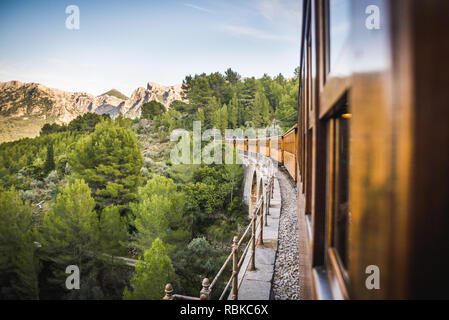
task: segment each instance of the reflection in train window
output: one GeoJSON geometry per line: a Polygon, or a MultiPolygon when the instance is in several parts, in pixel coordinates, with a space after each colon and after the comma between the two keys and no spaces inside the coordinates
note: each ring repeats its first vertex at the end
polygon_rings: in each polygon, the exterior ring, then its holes
{"type": "Polygon", "coordinates": [[[349,233],[350,214],[349,207],[349,137],[350,123],[352,116],[348,111],[347,102],[347,94],[337,104],[333,111],[333,115],[328,119],[327,156],[327,214],[328,244],[329,248],[333,253],[344,278],[347,278],[348,258],[347,246],[349,233]]]}
{"type": "Polygon", "coordinates": [[[329,63],[330,64],[329,71],[333,73],[336,71],[335,68],[340,57],[344,50],[347,41],[349,37],[350,29],[350,0],[329,0],[329,44],[330,42],[329,63]]]}
{"type": "Polygon", "coordinates": [[[344,268],[347,269],[347,247],[349,214],[348,203],[349,198],[348,195],[349,190],[348,185],[349,153],[349,124],[350,118],[343,115],[336,119],[335,134],[336,134],[335,141],[336,144],[335,149],[335,181],[334,218],[334,246],[340,258],[344,268]]]}

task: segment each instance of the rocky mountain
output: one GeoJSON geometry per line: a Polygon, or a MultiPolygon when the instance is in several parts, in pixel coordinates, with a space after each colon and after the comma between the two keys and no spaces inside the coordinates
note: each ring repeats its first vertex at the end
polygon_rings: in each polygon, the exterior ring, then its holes
{"type": "Polygon", "coordinates": [[[107,92],[101,95],[101,96],[106,95],[113,96],[123,100],[127,100],[129,98],[123,94],[119,91],[115,89],[112,89],[107,92]]]}
{"type": "Polygon", "coordinates": [[[141,106],[145,103],[153,100],[157,101],[161,103],[168,109],[171,103],[176,100],[182,100],[182,85],[168,86],[163,86],[153,82],[149,82],[146,88],[140,87],[135,90],[134,91],[129,99],[125,101],[125,104],[121,111],[125,116],[133,118],[140,116],[141,110],[141,106]]]}
{"type": "Polygon", "coordinates": [[[40,127],[36,123],[67,123],[78,116],[88,112],[103,114],[107,113],[114,117],[120,114],[133,118],[140,116],[142,104],[155,100],[165,105],[167,109],[174,100],[182,100],[182,90],[181,85],[169,86],[163,86],[149,81],[146,88],[142,87],[137,88],[128,98],[117,90],[113,89],[104,94],[97,96],[82,92],[69,92],[47,87],[38,83],[24,83],[17,81],[0,82],[0,142],[12,140],[24,137],[32,137],[39,134],[40,127]],[[11,131],[19,131],[25,127],[29,121],[34,121],[34,129],[26,128],[26,134],[23,130],[16,135],[11,131]]]}

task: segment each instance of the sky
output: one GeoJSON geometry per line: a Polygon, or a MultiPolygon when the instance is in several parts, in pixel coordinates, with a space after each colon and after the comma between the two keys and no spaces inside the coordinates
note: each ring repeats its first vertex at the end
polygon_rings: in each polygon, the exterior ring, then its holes
{"type": "Polygon", "coordinates": [[[18,80],[24,82],[38,82],[50,87],[70,91],[81,91],[99,95],[114,88],[129,96],[133,90],[151,81],[166,85],[181,84],[186,75],[216,72],[223,72],[230,67],[244,77],[260,77],[265,73],[274,76],[280,73],[287,77],[292,77],[294,69],[299,65],[301,17],[302,0],[145,0],[102,1],[98,0],[79,1],[75,0],[0,0],[0,81],[18,80]],[[80,14],[80,30],[66,29],[66,8],[71,5],[78,6],[80,14]]]}

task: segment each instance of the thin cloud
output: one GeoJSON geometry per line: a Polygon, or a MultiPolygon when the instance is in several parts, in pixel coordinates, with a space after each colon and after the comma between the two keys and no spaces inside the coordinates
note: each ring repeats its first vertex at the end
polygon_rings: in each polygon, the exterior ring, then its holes
{"type": "Polygon", "coordinates": [[[275,21],[283,21],[287,22],[296,21],[301,17],[301,8],[300,1],[294,0],[255,0],[254,4],[256,11],[266,19],[272,22],[275,21]]]}
{"type": "Polygon", "coordinates": [[[262,40],[274,40],[289,41],[293,40],[283,35],[279,35],[268,33],[264,31],[257,29],[249,27],[232,25],[224,25],[221,27],[222,31],[223,31],[231,34],[237,36],[249,37],[262,40]]]}
{"type": "Polygon", "coordinates": [[[204,12],[209,13],[213,13],[215,12],[211,10],[206,8],[202,7],[189,3],[184,3],[185,6],[198,10],[204,12]]]}

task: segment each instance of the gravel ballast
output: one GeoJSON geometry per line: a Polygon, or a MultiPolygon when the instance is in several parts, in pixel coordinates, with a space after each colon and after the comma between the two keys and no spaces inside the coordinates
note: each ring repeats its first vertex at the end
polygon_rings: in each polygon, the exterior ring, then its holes
{"type": "Polygon", "coordinates": [[[297,195],[293,185],[284,173],[278,170],[277,175],[280,187],[281,195],[281,209],[278,244],[272,288],[272,296],[276,300],[300,300],[299,271],[298,225],[297,206],[297,195]]]}

